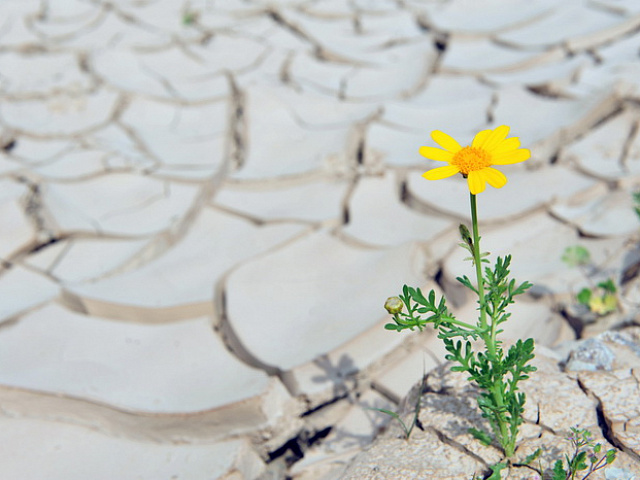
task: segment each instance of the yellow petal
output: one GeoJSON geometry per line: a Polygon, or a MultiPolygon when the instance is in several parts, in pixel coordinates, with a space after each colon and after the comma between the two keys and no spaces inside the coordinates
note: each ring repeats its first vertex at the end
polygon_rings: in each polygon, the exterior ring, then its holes
{"type": "Polygon", "coordinates": [[[484,144],[492,132],[492,130],[483,130],[476,134],[474,138],[472,143],[472,147],[479,148],[481,148],[484,144]]]}
{"type": "Polygon", "coordinates": [[[448,166],[440,167],[436,168],[424,173],[423,177],[429,180],[437,180],[449,177],[456,174],[460,172],[459,167],[454,165],[446,165],[448,166]]]}
{"type": "Polygon", "coordinates": [[[486,140],[482,147],[486,150],[491,152],[494,149],[502,142],[504,141],[509,132],[510,127],[503,125],[493,130],[486,140]]]}
{"type": "Polygon", "coordinates": [[[484,191],[486,186],[484,177],[481,172],[484,172],[485,168],[484,170],[470,171],[467,179],[470,192],[474,195],[476,195],[484,191]]]}
{"type": "Polygon", "coordinates": [[[488,183],[492,186],[496,188],[501,188],[507,183],[507,179],[505,175],[501,172],[495,169],[491,168],[485,168],[479,172],[488,183]]]}
{"type": "Polygon", "coordinates": [[[518,137],[513,137],[504,140],[493,149],[490,153],[493,155],[497,155],[506,152],[518,149],[520,146],[520,142],[518,137]]]}
{"type": "Polygon", "coordinates": [[[491,164],[495,165],[505,165],[518,163],[529,159],[531,155],[529,149],[519,149],[517,150],[509,151],[492,156],[491,164]]]}
{"type": "Polygon", "coordinates": [[[462,149],[458,142],[450,136],[445,133],[441,131],[436,130],[431,132],[431,136],[433,140],[446,150],[455,153],[462,149]]]}
{"type": "Polygon", "coordinates": [[[437,161],[441,161],[450,162],[453,158],[453,153],[442,149],[433,147],[424,146],[420,148],[419,153],[423,156],[429,159],[437,161]]]}

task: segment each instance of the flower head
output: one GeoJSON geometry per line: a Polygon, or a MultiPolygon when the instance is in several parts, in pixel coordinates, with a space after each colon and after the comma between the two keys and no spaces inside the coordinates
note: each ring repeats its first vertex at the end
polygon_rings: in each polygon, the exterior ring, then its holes
{"type": "Polygon", "coordinates": [[[389,297],[384,304],[384,308],[391,314],[396,314],[401,312],[403,308],[403,304],[402,300],[398,297],[389,297]]]}
{"type": "Polygon", "coordinates": [[[491,130],[484,130],[476,134],[471,145],[463,147],[454,139],[443,132],[436,130],[431,133],[432,139],[443,148],[422,146],[419,151],[422,156],[433,160],[446,162],[450,165],[433,169],[423,174],[424,178],[431,180],[444,179],[460,172],[467,180],[470,192],[475,195],[484,191],[487,182],[495,188],[500,188],[507,183],[507,177],[497,169],[491,167],[495,165],[505,165],[517,163],[527,160],[530,156],[530,150],[519,148],[520,142],[517,137],[506,138],[509,132],[509,127],[504,125],[491,130]]]}

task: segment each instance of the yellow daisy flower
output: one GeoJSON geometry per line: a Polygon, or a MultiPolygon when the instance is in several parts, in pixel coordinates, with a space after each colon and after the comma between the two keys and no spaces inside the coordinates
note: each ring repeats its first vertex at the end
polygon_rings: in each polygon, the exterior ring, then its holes
{"type": "Polygon", "coordinates": [[[436,130],[431,133],[432,139],[444,149],[425,146],[420,148],[419,153],[425,157],[432,160],[447,162],[449,165],[433,169],[423,174],[423,177],[429,180],[438,180],[460,173],[467,179],[470,193],[476,195],[484,191],[487,182],[495,188],[502,188],[507,182],[506,176],[498,170],[490,167],[497,165],[507,165],[521,162],[530,158],[530,150],[519,148],[520,142],[517,137],[507,138],[510,128],[504,125],[491,130],[484,130],[476,134],[471,145],[463,147],[452,137],[440,131],[436,130]]]}

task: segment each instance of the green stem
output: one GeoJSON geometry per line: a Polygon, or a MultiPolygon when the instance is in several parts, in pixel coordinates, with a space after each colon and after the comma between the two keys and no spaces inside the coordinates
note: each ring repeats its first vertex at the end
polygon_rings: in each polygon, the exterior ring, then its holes
{"type": "MultiPolygon", "coordinates": [[[[510,434],[508,426],[508,422],[504,417],[504,413],[500,411],[496,411],[494,414],[495,419],[498,424],[500,432],[499,442],[505,451],[505,455],[509,458],[513,456],[515,445],[515,439],[510,434]]],[[[495,381],[492,393],[495,403],[500,410],[504,405],[504,400],[502,395],[502,391],[499,384],[501,379],[495,381]]]]}
{"type": "MultiPolygon", "coordinates": [[[[487,317],[484,287],[484,279],[482,273],[480,242],[478,230],[476,195],[470,194],[473,243],[473,254],[476,273],[479,300],[481,329],[486,332],[487,322],[487,317]]],[[[509,433],[508,423],[501,411],[495,411],[494,416],[499,428],[499,441],[505,452],[505,454],[508,458],[512,456],[514,452],[514,440],[509,433]]],[[[489,354],[490,361],[493,363],[499,361],[496,354],[496,324],[495,319],[491,318],[490,335],[483,334],[483,338],[489,354]]],[[[504,379],[500,378],[495,380],[491,392],[496,406],[501,410],[504,406],[504,399],[500,385],[504,379]]]]}
{"type": "Polygon", "coordinates": [[[484,330],[487,327],[486,314],[485,298],[480,251],[477,215],[476,198],[475,194],[470,194],[472,224],[473,246],[473,251],[474,263],[476,271],[476,275],[480,309],[480,318],[481,326],[484,330]]]}
{"type": "Polygon", "coordinates": [[[446,322],[457,325],[461,327],[465,328],[471,332],[478,332],[478,330],[477,326],[474,326],[462,321],[456,319],[452,317],[442,317],[446,322]]]}

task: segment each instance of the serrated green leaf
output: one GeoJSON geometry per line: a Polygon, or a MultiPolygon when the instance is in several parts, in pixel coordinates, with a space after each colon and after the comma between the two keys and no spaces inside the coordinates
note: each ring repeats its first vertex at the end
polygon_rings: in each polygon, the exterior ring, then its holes
{"type": "Polygon", "coordinates": [[[586,457],[586,451],[582,451],[578,453],[578,454],[574,459],[572,463],[573,463],[573,470],[575,471],[579,471],[584,470],[588,468],[588,466],[585,461],[586,457]]]}
{"type": "Polygon", "coordinates": [[[564,470],[563,465],[561,460],[557,460],[554,465],[553,469],[553,473],[552,480],[566,480],[567,472],[564,470]]]}
{"type": "Polygon", "coordinates": [[[423,305],[429,305],[429,304],[419,288],[417,289],[413,289],[410,291],[410,295],[413,300],[417,303],[423,305]]]}

